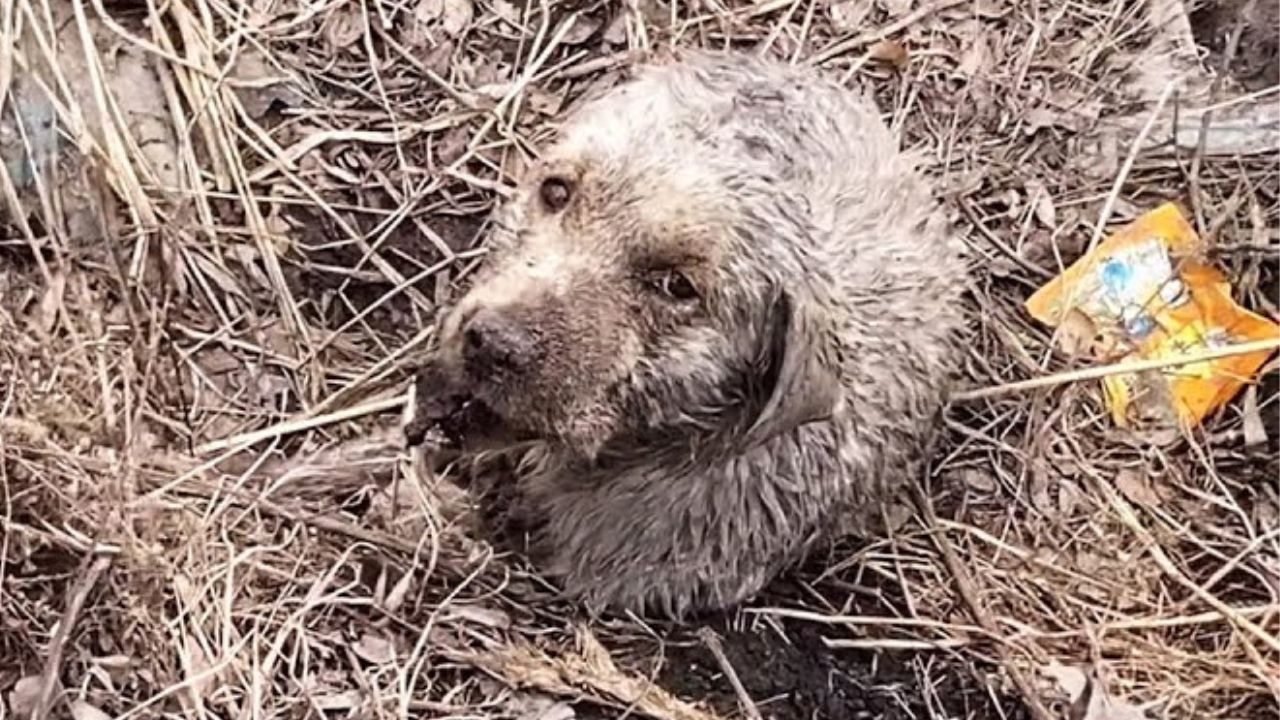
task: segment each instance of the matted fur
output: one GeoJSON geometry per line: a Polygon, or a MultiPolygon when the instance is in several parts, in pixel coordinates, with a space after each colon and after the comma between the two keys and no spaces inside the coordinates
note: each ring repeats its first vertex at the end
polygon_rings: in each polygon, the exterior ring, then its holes
{"type": "Polygon", "coordinates": [[[464,392],[502,419],[500,424],[463,439],[464,453],[506,453],[509,475],[481,462],[481,487],[500,488],[529,529],[531,555],[570,594],[591,605],[676,614],[727,607],[751,596],[837,525],[873,516],[880,501],[920,467],[923,449],[949,386],[965,271],[962,251],[921,177],[868,101],[809,69],[739,54],[683,53],[642,68],[633,78],[577,107],[499,213],[491,257],[469,291],[440,322],[441,347],[420,380],[419,393],[464,392]],[[478,375],[465,358],[464,327],[478,312],[497,313],[522,331],[527,363],[519,372],[486,370],[478,375]],[[655,291],[654,276],[675,269],[696,286],[697,300],[678,302],[655,291]],[[562,211],[548,208],[538,189],[549,176],[568,180],[573,197],[562,211]]]}

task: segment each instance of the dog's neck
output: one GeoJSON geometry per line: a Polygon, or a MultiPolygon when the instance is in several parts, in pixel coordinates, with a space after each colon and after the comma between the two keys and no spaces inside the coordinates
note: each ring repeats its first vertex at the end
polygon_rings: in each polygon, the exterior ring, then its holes
{"type": "Polygon", "coordinates": [[[714,467],[755,450],[767,452],[769,443],[749,442],[746,432],[751,420],[744,413],[734,410],[702,418],[687,418],[682,421],[635,429],[629,429],[603,443],[598,450],[588,457],[562,447],[566,471],[604,475],[649,467],[662,468],[679,468],[685,472],[714,467]]]}

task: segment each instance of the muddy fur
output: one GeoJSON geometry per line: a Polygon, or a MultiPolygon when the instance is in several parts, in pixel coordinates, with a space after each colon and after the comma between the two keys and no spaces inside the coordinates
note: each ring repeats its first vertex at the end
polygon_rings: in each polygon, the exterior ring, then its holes
{"type": "Polygon", "coordinates": [[[810,70],[743,55],[683,53],[640,69],[629,81],[582,104],[569,116],[498,215],[492,255],[468,292],[440,321],[440,349],[421,371],[417,424],[449,426],[475,479],[481,498],[503,496],[528,537],[531,557],[570,594],[591,606],[679,615],[731,606],[748,598],[833,530],[863,530],[885,500],[918,469],[953,370],[964,272],[961,248],[909,158],[902,153],[872,103],[810,70]]]}

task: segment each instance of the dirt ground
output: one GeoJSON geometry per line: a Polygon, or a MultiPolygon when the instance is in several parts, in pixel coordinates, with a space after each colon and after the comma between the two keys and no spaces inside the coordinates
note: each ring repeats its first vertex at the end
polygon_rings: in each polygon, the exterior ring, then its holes
{"type": "MultiPolygon", "coordinates": [[[[832,651],[823,640],[830,635],[819,624],[779,622],[767,615],[737,613],[732,615],[704,618],[692,628],[681,628],[668,635],[663,668],[658,677],[662,685],[681,697],[702,698],[726,716],[734,716],[739,703],[723,667],[697,633],[706,627],[720,637],[728,662],[764,717],[785,718],[903,719],[924,717],[959,718],[1029,718],[1017,697],[986,681],[984,671],[960,656],[943,653],[881,653],[871,649],[832,651]]],[[[804,608],[803,592],[784,578],[754,606],[804,608]]],[[[879,599],[865,603],[864,611],[874,613],[884,606],[879,599]]],[[[819,568],[812,567],[798,575],[813,575],[819,568]]]]}
{"type": "Polygon", "coordinates": [[[1280,320],[1280,23],[1275,2],[972,0],[731,1],[283,0],[15,0],[0,4],[0,576],[0,720],[11,718],[627,718],[702,720],[1280,718],[1280,362],[1273,358],[1233,401],[1190,432],[1116,426],[1097,381],[1059,381],[1020,391],[1011,384],[1097,364],[1069,353],[1023,307],[1027,298],[1101,236],[1168,200],[1182,208],[1242,307],[1280,320]],[[615,83],[648,53],[670,45],[743,48],[814,65],[874,97],[905,147],[919,153],[972,256],[971,341],[958,348],[967,376],[917,501],[891,504],[887,536],[837,541],[739,610],[677,626],[650,618],[583,615],[513,555],[475,531],[464,490],[414,471],[393,436],[406,380],[430,340],[430,319],[460,291],[483,254],[489,213],[557,116],[588,89],[615,83]]]}

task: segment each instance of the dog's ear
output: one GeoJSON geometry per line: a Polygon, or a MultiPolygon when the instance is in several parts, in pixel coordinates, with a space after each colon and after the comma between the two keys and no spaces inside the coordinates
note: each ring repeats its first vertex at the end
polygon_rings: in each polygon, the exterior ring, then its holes
{"type": "Polygon", "coordinates": [[[805,424],[830,419],[843,401],[843,390],[837,374],[836,361],[822,335],[824,331],[820,322],[787,291],[779,290],[774,296],[763,336],[762,358],[758,365],[760,375],[757,379],[759,409],[746,433],[751,444],[760,443],[805,424]]]}

